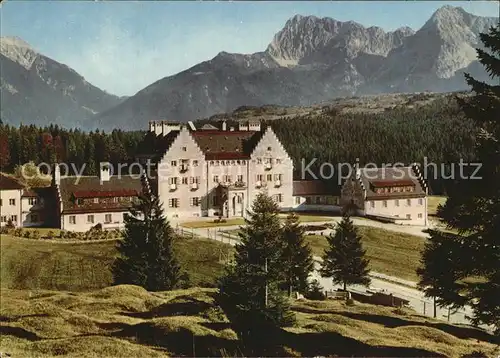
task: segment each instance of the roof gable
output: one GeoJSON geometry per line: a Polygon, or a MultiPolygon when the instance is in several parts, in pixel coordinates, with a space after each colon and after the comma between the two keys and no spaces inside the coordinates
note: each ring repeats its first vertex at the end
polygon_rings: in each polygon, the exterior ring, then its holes
{"type": "Polygon", "coordinates": [[[16,179],[10,176],[0,173],[0,190],[20,190],[24,188],[24,186],[16,179]]]}

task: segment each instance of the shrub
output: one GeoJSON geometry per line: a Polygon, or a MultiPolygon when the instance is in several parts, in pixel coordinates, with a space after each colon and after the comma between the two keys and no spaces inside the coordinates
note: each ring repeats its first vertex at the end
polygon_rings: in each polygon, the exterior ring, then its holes
{"type": "Polygon", "coordinates": [[[46,237],[46,239],[53,239],[55,236],[54,232],[52,231],[48,231],[46,237]]]}
{"type": "Polygon", "coordinates": [[[30,238],[31,236],[31,232],[28,230],[24,230],[23,235],[24,238],[30,238]]]}
{"type": "Polygon", "coordinates": [[[15,228],[15,227],[11,219],[10,219],[7,221],[6,228],[11,229],[15,228]]]}
{"type": "Polygon", "coordinates": [[[20,228],[16,228],[14,231],[14,236],[22,237],[23,235],[23,230],[20,228]]]}
{"type": "Polygon", "coordinates": [[[40,239],[40,234],[39,230],[34,230],[32,234],[32,239],[40,239]]]}
{"type": "Polygon", "coordinates": [[[310,300],[325,300],[326,298],[323,287],[320,285],[319,281],[315,279],[311,283],[308,290],[305,295],[305,299],[306,298],[310,300]]]}

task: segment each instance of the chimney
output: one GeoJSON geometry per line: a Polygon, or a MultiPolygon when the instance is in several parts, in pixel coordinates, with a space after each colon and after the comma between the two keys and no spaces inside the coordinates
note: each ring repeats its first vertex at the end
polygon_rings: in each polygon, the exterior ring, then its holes
{"type": "Polygon", "coordinates": [[[194,125],[192,121],[188,121],[188,125],[190,129],[190,130],[195,131],[196,131],[196,127],[194,125]]]}
{"type": "Polygon", "coordinates": [[[61,177],[59,164],[55,163],[57,164],[54,164],[53,178],[53,183],[57,186],[61,185],[60,184],[60,179],[61,177]]]}
{"type": "Polygon", "coordinates": [[[160,121],[154,121],[155,134],[158,136],[162,134],[162,125],[160,121]]]}
{"type": "Polygon", "coordinates": [[[227,124],[225,120],[223,120],[222,123],[222,131],[226,131],[227,129],[227,124]]]}
{"type": "Polygon", "coordinates": [[[151,132],[155,132],[155,122],[153,121],[149,121],[149,131],[151,132]]]}
{"type": "Polygon", "coordinates": [[[236,129],[234,127],[230,127],[230,131],[234,131],[236,129]]]}
{"type": "Polygon", "coordinates": [[[112,170],[111,164],[108,162],[101,162],[100,165],[100,170],[99,177],[101,184],[106,181],[109,181],[112,174],[111,172],[112,170]]]}

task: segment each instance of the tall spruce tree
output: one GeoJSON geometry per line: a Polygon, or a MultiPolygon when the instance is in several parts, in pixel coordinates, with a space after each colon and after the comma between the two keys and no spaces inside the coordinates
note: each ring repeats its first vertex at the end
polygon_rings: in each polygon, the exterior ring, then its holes
{"type": "Polygon", "coordinates": [[[314,262],[312,256],[312,252],[310,247],[305,240],[304,229],[299,224],[299,220],[298,216],[292,213],[287,218],[283,230],[283,239],[284,245],[282,266],[284,270],[286,285],[290,295],[294,289],[304,294],[308,289],[308,276],[314,269],[314,262]]]}
{"type": "MultiPolygon", "coordinates": [[[[259,194],[254,202],[246,220],[246,226],[242,228],[240,234],[241,242],[235,246],[235,265],[227,270],[225,275],[219,280],[219,292],[217,300],[231,321],[235,330],[246,345],[258,349],[263,349],[271,344],[273,335],[279,332],[279,328],[294,323],[294,317],[290,310],[288,299],[279,288],[283,281],[282,257],[283,249],[282,230],[276,203],[268,196],[264,194],[259,194]]],[[[254,351],[253,354],[262,353],[254,351]]]]}
{"type": "Polygon", "coordinates": [[[113,269],[114,280],[115,284],[132,284],[141,286],[150,291],[170,290],[178,285],[180,277],[180,267],[173,250],[173,240],[174,234],[170,225],[164,216],[162,208],[158,198],[152,195],[142,195],[130,210],[130,214],[125,219],[124,238],[118,244],[118,249],[120,256],[116,259],[113,269]]]}
{"type": "Polygon", "coordinates": [[[320,272],[323,277],[332,277],[334,284],[342,284],[345,291],[348,285],[355,284],[369,285],[370,282],[368,265],[370,261],[364,257],[366,252],[362,247],[361,238],[347,212],[345,213],[341,222],[337,224],[336,232],[330,234],[327,238],[329,246],[325,251],[323,258],[323,264],[320,272]]]}
{"type": "MultiPolygon", "coordinates": [[[[466,74],[466,81],[472,88],[473,96],[459,101],[466,115],[477,127],[476,150],[476,157],[481,166],[480,170],[474,176],[482,179],[460,178],[454,190],[450,192],[446,204],[439,210],[439,214],[448,227],[459,231],[457,235],[436,231],[429,232],[431,237],[424,250],[422,258],[422,267],[418,271],[420,278],[419,284],[428,296],[435,296],[439,305],[451,306],[455,308],[470,305],[474,312],[473,323],[494,325],[500,335],[500,85],[491,85],[478,81],[466,74]]],[[[479,60],[493,79],[500,78],[500,26],[480,35],[486,50],[477,49],[479,60]]]]}

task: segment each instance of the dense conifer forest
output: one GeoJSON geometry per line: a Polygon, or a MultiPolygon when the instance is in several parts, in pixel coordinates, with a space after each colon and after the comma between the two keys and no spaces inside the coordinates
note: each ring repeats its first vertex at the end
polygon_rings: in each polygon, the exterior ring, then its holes
{"type": "MultiPolygon", "coordinates": [[[[302,160],[307,163],[317,157],[316,163],[310,167],[317,173],[321,164],[325,162],[333,164],[336,168],[338,163],[354,163],[359,160],[360,165],[374,163],[378,165],[400,163],[410,164],[414,162],[423,164],[426,157],[428,163],[457,163],[461,158],[466,162],[474,160],[474,127],[464,116],[453,97],[448,96],[414,109],[401,106],[378,113],[342,113],[335,108],[324,108],[321,114],[312,114],[290,118],[283,118],[266,122],[265,125],[271,125],[294,161],[299,177],[302,160]]],[[[0,164],[3,171],[12,172],[16,165],[32,161],[36,163],[44,162],[48,163],[59,162],[74,163],[78,168],[86,162],[85,174],[96,174],[99,162],[123,163],[132,161],[144,137],[144,131],[125,132],[118,129],[108,134],[101,131],[85,132],[78,129],[67,130],[57,126],[41,127],[22,125],[18,128],[7,125],[0,124],[0,164]]],[[[429,166],[428,177],[432,194],[445,194],[450,180],[434,179],[435,174],[429,166]]],[[[195,122],[199,126],[207,120],[195,122]]],[[[338,181],[335,175],[332,180],[338,181]]],[[[325,170],[325,174],[329,174],[329,170],[325,170]]]]}

